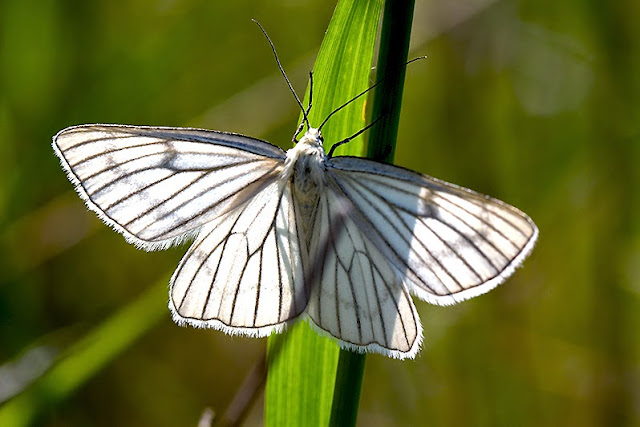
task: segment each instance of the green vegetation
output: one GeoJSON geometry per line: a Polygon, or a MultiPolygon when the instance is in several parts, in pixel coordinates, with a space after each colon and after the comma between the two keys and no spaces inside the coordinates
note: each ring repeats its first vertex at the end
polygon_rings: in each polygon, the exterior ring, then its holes
{"type": "MultiPolygon", "coordinates": [[[[455,2],[417,2],[409,57],[429,56],[408,67],[394,163],[498,197],[530,214],[541,230],[539,246],[512,278],[491,293],[452,307],[435,307],[416,300],[425,331],[425,346],[416,361],[399,362],[375,355],[367,356],[358,420],[361,424],[504,425],[631,425],[640,423],[635,405],[640,349],[637,330],[640,323],[640,55],[639,4],[627,0],[618,2],[455,2]]],[[[335,7],[324,2],[150,2],[39,2],[8,0],[0,4],[0,272],[0,399],[25,391],[0,407],[0,424],[30,420],[39,425],[194,425],[208,406],[220,417],[251,367],[262,357],[267,341],[174,326],[166,306],[168,279],[186,247],[151,254],[136,250],[84,208],[60,168],[50,146],[50,137],[68,125],[97,122],[206,127],[257,136],[288,148],[299,112],[277,71],[270,50],[250,18],[258,19],[267,29],[298,92],[304,88],[335,7]]],[[[342,83],[329,73],[326,81],[316,74],[314,96],[318,102],[342,83]]],[[[344,114],[356,130],[366,121],[361,103],[344,114]]],[[[262,402],[259,398],[246,418],[249,425],[263,422],[262,402]]],[[[345,135],[327,126],[324,136],[328,143],[345,135]]],[[[332,107],[316,104],[314,122],[332,107]]]]}

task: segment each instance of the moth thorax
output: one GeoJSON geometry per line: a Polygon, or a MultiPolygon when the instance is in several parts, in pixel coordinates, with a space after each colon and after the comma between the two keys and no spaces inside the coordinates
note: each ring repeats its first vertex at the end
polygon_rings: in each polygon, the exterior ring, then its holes
{"type": "Polygon", "coordinates": [[[312,154],[304,154],[299,157],[295,163],[293,181],[300,196],[306,193],[315,193],[324,186],[325,177],[324,164],[324,159],[312,154]]]}
{"type": "Polygon", "coordinates": [[[307,193],[312,198],[325,184],[325,167],[326,155],[323,148],[320,134],[318,130],[311,128],[292,149],[288,150],[286,154],[285,166],[283,173],[288,178],[292,180],[299,197],[306,197],[307,193]]]}

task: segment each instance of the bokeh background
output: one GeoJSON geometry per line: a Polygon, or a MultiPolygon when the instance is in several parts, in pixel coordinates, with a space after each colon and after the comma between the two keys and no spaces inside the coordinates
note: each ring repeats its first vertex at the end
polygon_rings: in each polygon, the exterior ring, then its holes
{"type": "MultiPolygon", "coordinates": [[[[425,331],[425,346],[416,361],[399,362],[375,355],[368,356],[359,415],[360,425],[639,425],[640,421],[640,39],[639,2],[417,0],[410,56],[429,55],[408,68],[396,163],[498,197],[524,210],[536,221],[542,234],[534,253],[508,282],[490,293],[450,308],[417,303],[425,331]]],[[[257,19],[267,28],[298,91],[302,91],[334,6],[324,0],[214,2],[203,0],[106,1],[2,0],[0,10],[0,402],[6,402],[56,367],[66,366],[29,404],[38,425],[153,426],[195,425],[206,407],[221,414],[264,349],[267,340],[232,338],[218,332],[180,328],[173,324],[166,307],[168,278],[187,247],[151,253],[136,250],[87,211],[65,177],[50,146],[51,136],[68,125],[96,122],[205,127],[256,136],[287,147],[299,113],[276,68],[268,45],[250,19],[257,19]]],[[[251,425],[262,422],[260,396],[246,422],[251,425]]]]}

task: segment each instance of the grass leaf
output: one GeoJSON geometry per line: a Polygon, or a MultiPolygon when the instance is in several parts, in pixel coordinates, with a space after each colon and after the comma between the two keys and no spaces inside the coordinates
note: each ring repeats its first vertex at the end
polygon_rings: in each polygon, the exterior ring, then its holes
{"type": "MultiPolygon", "coordinates": [[[[265,426],[293,425],[327,425],[330,419],[336,373],[340,349],[334,341],[320,336],[310,328],[306,322],[300,322],[284,334],[270,337],[268,351],[269,368],[265,404],[265,426]]],[[[314,67],[314,83],[313,106],[309,119],[312,126],[318,126],[332,111],[369,86],[370,69],[373,59],[382,1],[343,0],[338,3],[323,42],[314,67]]],[[[326,151],[334,143],[351,135],[365,126],[365,98],[354,102],[331,118],[323,128],[326,151]]],[[[337,149],[336,154],[362,155],[364,145],[362,137],[337,149]]]]}
{"type": "Polygon", "coordinates": [[[0,426],[20,426],[31,425],[45,408],[63,401],[127,349],[138,339],[164,319],[168,317],[166,305],[167,282],[166,278],[159,283],[153,285],[135,300],[88,333],[62,354],[54,365],[22,393],[16,396],[0,408],[0,426]]]}

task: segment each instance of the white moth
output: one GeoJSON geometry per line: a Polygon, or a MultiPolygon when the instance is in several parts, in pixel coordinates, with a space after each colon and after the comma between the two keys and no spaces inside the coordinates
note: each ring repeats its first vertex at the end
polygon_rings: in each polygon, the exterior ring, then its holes
{"type": "Polygon", "coordinates": [[[422,341],[422,327],[410,294],[434,304],[447,305],[485,293],[505,280],[532,250],[539,233],[533,221],[521,211],[496,199],[402,168],[357,157],[333,156],[333,150],[369,128],[374,122],[351,137],[336,143],[326,155],[320,130],[332,115],[376,86],[380,81],[331,113],[317,129],[309,125],[307,112],[295,93],[277,57],[274,45],[260,24],[255,21],[269,41],[279,67],[305,117],[293,138],[296,145],[286,152],[267,142],[242,135],[199,129],[95,124],[70,127],[53,136],[53,148],[79,195],[101,219],[135,245],[146,250],[162,249],[192,237],[196,238],[171,278],[169,308],[177,324],[216,329],[229,333],[263,338],[299,319],[308,318],[311,325],[338,340],[341,347],[360,352],[371,351],[400,359],[416,357],[422,341]],[[295,139],[305,124],[308,129],[299,142],[295,139]]]}
{"type": "Polygon", "coordinates": [[[311,324],[337,339],[342,347],[361,352],[372,351],[398,358],[414,358],[422,341],[422,328],[410,294],[434,304],[448,305],[489,291],[510,276],[532,249],[539,233],[533,221],[518,209],[484,195],[409,170],[356,157],[325,155],[320,130],[310,127],[298,143],[286,152],[264,141],[240,135],[200,129],[111,125],[79,125],[62,130],[53,139],[53,147],[81,199],[105,222],[138,247],[148,250],[161,249],[194,236],[195,240],[171,278],[169,306],[174,320],[181,325],[212,328],[233,334],[261,337],[280,331],[298,318],[308,318],[311,324]]]}

